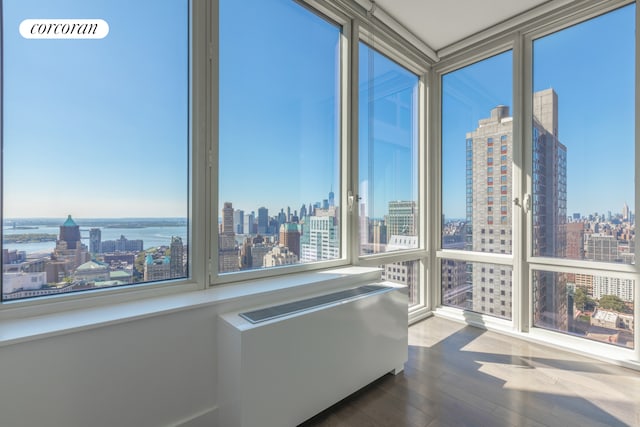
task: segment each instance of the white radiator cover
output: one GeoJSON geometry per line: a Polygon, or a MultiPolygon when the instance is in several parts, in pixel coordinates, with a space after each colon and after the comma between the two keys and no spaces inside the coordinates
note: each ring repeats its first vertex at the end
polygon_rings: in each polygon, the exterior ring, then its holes
{"type": "Polygon", "coordinates": [[[388,372],[400,373],[408,357],[408,295],[406,286],[382,281],[390,290],[340,302],[252,325],[238,314],[246,310],[221,315],[218,324],[219,372],[219,427],[280,427],[295,426],[334,404],[388,372]]]}

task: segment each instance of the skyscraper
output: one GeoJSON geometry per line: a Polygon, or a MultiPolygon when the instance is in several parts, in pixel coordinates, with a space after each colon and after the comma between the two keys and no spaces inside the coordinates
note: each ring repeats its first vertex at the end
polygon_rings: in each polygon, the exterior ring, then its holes
{"type": "Polygon", "coordinates": [[[219,264],[219,273],[235,271],[239,270],[240,262],[238,252],[236,247],[233,216],[233,210],[232,203],[226,201],[222,210],[222,220],[221,229],[219,235],[219,254],[218,258],[219,264]]]}
{"type": "Polygon", "coordinates": [[[631,217],[630,213],[631,213],[630,209],[627,203],[625,202],[623,206],[622,215],[624,221],[630,221],[631,217]]]}
{"type": "Polygon", "coordinates": [[[233,215],[234,225],[234,232],[237,234],[244,234],[244,211],[239,209],[234,211],[233,215]]]}
{"type": "Polygon", "coordinates": [[[567,240],[566,257],[570,259],[577,259],[579,260],[584,259],[585,254],[584,241],[584,223],[580,222],[572,222],[567,224],[566,228],[567,232],[567,240]]]}
{"type": "Polygon", "coordinates": [[[184,246],[181,237],[176,236],[172,236],[170,247],[170,274],[171,278],[177,278],[185,276],[184,262],[184,246]]]}
{"type": "Polygon", "coordinates": [[[385,222],[387,229],[387,241],[391,241],[391,236],[396,235],[413,236],[417,235],[417,209],[415,201],[390,201],[388,205],[388,213],[385,217],[385,222]]]}
{"type": "Polygon", "coordinates": [[[67,249],[76,249],[77,245],[81,243],[81,237],[79,227],[72,218],[69,214],[67,219],[59,228],[59,241],[65,241],[67,249]]]}
{"type": "Polygon", "coordinates": [[[254,234],[258,231],[255,228],[255,214],[253,210],[250,214],[245,215],[244,220],[244,230],[243,230],[245,234],[254,234]]]}
{"type": "Polygon", "coordinates": [[[287,247],[291,253],[295,254],[298,258],[300,255],[300,238],[301,232],[298,224],[292,223],[287,223],[280,225],[280,230],[279,241],[280,245],[287,247]]]}
{"type": "Polygon", "coordinates": [[[258,210],[258,231],[257,229],[258,234],[266,235],[268,233],[269,219],[268,213],[268,209],[264,207],[260,207],[258,210]]]}
{"type": "Polygon", "coordinates": [[[97,228],[91,228],[90,231],[90,243],[89,248],[91,253],[94,254],[101,253],[102,251],[101,240],[101,229],[97,228]]]}
{"type": "Polygon", "coordinates": [[[50,260],[46,262],[45,268],[48,283],[55,283],[60,281],[66,277],[70,277],[73,272],[77,267],[91,259],[88,248],[81,241],[79,227],[69,215],[66,221],[60,227],[60,234],[50,260]]]}
{"type": "Polygon", "coordinates": [[[301,249],[300,260],[303,262],[337,259],[340,255],[340,245],[338,215],[337,207],[328,210],[316,209],[315,211],[316,215],[308,216],[303,227],[303,234],[301,238],[301,249]]]}
{"type": "MultiPolygon", "coordinates": [[[[466,141],[467,213],[466,250],[500,254],[512,253],[513,188],[512,172],[513,152],[513,121],[507,106],[498,106],[492,110],[489,118],[481,119],[477,129],[467,134],[466,141]]],[[[563,257],[566,250],[566,148],[558,140],[557,94],[551,89],[534,93],[534,140],[533,149],[534,171],[533,207],[532,211],[534,228],[533,239],[534,254],[538,255],[563,257]]],[[[508,266],[480,263],[468,263],[466,267],[468,280],[465,286],[472,290],[472,310],[511,319],[512,269],[508,266]]],[[[567,322],[566,279],[562,276],[536,271],[535,283],[538,287],[534,298],[535,312],[544,317],[551,327],[566,328],[567,322]]]]}

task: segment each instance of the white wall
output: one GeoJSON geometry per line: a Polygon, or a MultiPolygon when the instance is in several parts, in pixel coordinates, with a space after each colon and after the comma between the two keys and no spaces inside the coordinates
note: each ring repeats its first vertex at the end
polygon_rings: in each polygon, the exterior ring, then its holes
{"type": "Polygon", "coordinates": [[[153,426],[176,425],[216,407],[215,350],[215,314],[213,309],[201,308],[7,346],[0,349],[0,424],[7,427],[62,426],[68,427],[79,426],[105,427],[122,426],[153,426]]]}
{"type": "MultiPolygon", "coordinates": [[[[104,326],[82,326],[83,330],[54,333],[49,332],[41,338],[30,338],[25,342],[1,343],[8,334],[7,323],[0,322],[0,427],[115,427],[173,426],[208,427],[217,426],[218,387],[216,335],[218,313],[265,305],[353,286],[363,281],[374,282],[380,277],[378,269],[349,268],[330,274],[326,271],[315,274],[309,284],[296,283],[296,276],[272,279],[268,282],[237,285],[251,294],[240,297],[233,286],[223,286],[161,299],[158,305],[166,309],[171,302],[180,302],[165,314],[153,315],[145,314],[143,318],[106,322],[104,326]]],[[[115,305],[106,309],[116,315],[132,308],[115,305]]],[[[47,322],[48,317],[28,319],[36,323],[47,322]]],[[[99,309],[104,315],[105,307],[99,309]]]]}

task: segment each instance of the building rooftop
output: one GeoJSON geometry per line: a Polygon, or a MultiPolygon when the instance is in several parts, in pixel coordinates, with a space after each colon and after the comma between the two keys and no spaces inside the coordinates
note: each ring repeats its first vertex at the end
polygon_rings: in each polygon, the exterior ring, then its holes
{"type": "Polygon", "coordinates": [[[95,261],[90,261],[80,265],[76,270],[77,271],[84,271],[99,270],[103,270],[107,268],[104,264],[99,263],[95,261]]]}
{"type": "Polygon", "coordinates": [[[65,227],[73,227],[77,226],[77,225],[73,219],[72,219],[71,215],[68,215],[68,217],[66,221],[64,222],[62,226],[65,227]]]}

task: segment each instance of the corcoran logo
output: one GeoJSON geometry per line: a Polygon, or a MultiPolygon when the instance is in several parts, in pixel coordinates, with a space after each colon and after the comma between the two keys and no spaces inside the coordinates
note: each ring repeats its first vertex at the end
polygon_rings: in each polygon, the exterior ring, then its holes
{"type": "Polygon", "coordinates": [[[20,34],[25,38],[30,39],[101,39],[107,36],[109,32],[109,26],[107,22],[101,19],[27,19],[22,21],[19,27],[20,34]]]}

